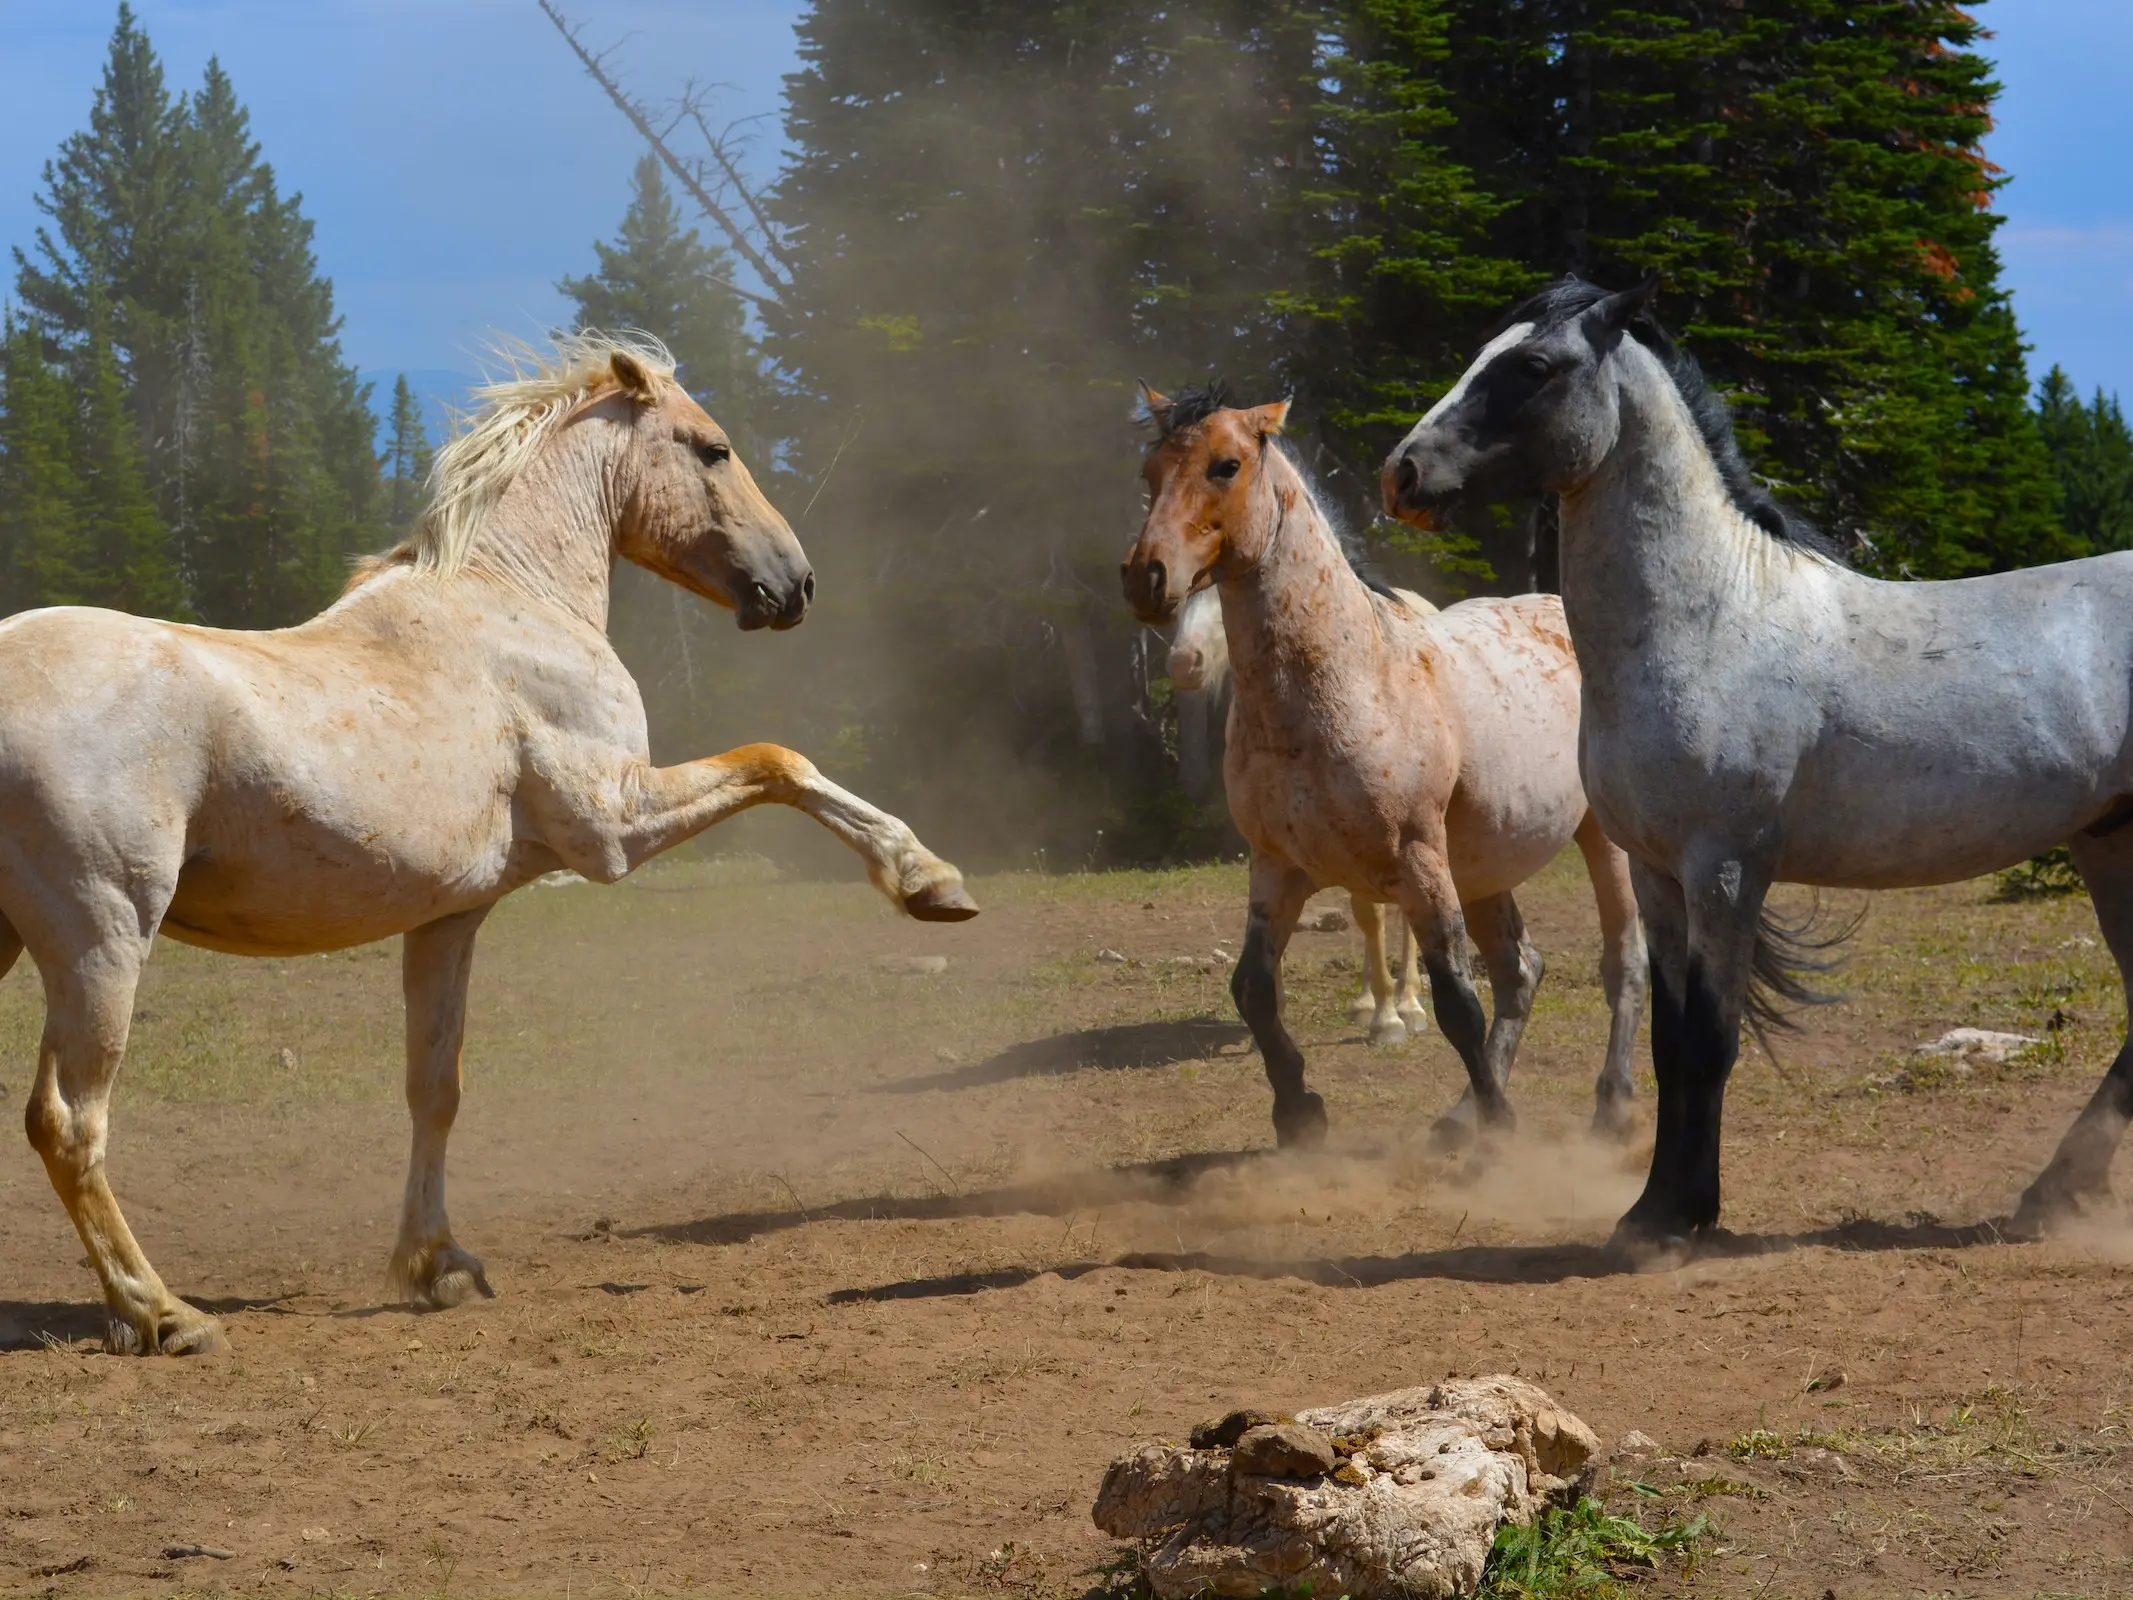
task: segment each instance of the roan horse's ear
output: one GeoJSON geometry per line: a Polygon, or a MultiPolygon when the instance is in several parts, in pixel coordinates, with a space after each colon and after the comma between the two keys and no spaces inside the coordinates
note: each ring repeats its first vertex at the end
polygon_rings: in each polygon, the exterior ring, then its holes
{"type": "Polygon", "coordinates": [[[1163,428],[1165,416],[1172,406],[1172,401],[1166,396],[1155,390],[1143,380],[1136,380],[1136,386],[1139,396],[1139,410],[1138,419],[1154,423],[1159,428],[1163,428]]]}
{"type": "Polygon", "coordinates": [[[656,382],[649,368],[633,353],[617,348],[610,355],[610,373],[624,393],[636,401],[648,403],[656,399],[656,382]]]}
{"type": "Polygon", "coordinates": [[[1282,433],[1292,401],[1285,399],[1281,401],[1254,408],[1249,412],[1256,435],[1262,438],[1282,433]]]}
{"type": "Polygon", "coordinates": [[[1656,299],[1660,284],[1659,274],[1652,272],[1636,287],[1607,296],[1594,304],[1585,314],[1587,327],[1618,333],[1649,312],[1656,299]]]}

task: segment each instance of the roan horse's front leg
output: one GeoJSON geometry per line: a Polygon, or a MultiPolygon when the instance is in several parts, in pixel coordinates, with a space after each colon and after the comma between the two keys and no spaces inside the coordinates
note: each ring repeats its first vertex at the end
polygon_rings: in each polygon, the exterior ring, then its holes
{"type": "Polygon", "coordinates": [[[484,905],[410,930],[403,938],[403,983],[406,1042],[406,1095],[412,1123],[412,1147],[399,1234],[388,1273],[393,1289],[418,1305],[443,1308],[459,1304],[475,1294],[491,1295],[481,1261],[458,1246],[452,1235],[445,1207],[445,1151],[460,1100],[462,1042],[475,936],[490,908],[484,905]]]}
{"type": "Polygon", "coordinates": [[[676,767],[633,769],[624,782],[624,815],[616,821],[579,813],[566,828],[586,847],[575,852],[555,843],[566,863],[586,876],[610,882],[649,858],[739,812],[766,803],[789,805],[816,819],[861,856],[875,885],[905,912],[922,921],[962,921],[978,913],[957,869],[925,848],[907,825],[824,778],[805,757],[776,745],[754,744],[676,767]]]}
{"type": "Polygon", "coordinates": [[[1255,850],[1251,861],[1247,923],[1241,952],[1230,983],[1233,1001],[1252,1034],[1274,1095],[1273,1114],[1279,1146],[1314,1147],[1323,1141],[1327,1121],[1322,1098],[1304,1088],[1304,1060],[1282,1018],[1281,962],[1303,907],[1315,888],[1309,876],[1278,858],[1255,850]]]}

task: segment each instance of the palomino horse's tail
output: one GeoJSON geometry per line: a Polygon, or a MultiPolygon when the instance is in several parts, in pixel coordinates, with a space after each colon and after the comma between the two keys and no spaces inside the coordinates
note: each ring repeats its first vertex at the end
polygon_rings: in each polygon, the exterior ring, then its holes
{"type": "Polygon", "coordinates": [[[1792,1013],[1795,1008],[1825,1004],[1845,998],[1840,994],[1826,993],[1813,986],[1810,980],[1839,966],[1841,958],[1831,953],[1855,933],[1867,915],[1865,906],[1840,922],[1831,917],[1818,898],[1799,920],[1787,920],[1767,904],[1761,909],[1751,963],[1751,976],[1745,1020],[1757,1043],[1775,1059],[1770,1035],[1800,1031],[1792,1013]]]}

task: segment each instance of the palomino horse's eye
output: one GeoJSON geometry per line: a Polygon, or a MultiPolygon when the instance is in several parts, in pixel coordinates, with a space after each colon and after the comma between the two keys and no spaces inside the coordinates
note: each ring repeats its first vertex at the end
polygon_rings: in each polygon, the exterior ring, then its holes
{"type": "Polygon", "coordinates": [[[1212,462],[1207,469],[1207,476],[1214,481],[1227,481],[1234,478],[1240,470],[1240,460],[1225,457],[1212,462]]]}
{"type": "Polygon", "coordinates": [[[730,446],[722,442],[711,442],[698,445],[697,452],[705,464],[716,465],[730,459],[732,452],[730,446]]]}

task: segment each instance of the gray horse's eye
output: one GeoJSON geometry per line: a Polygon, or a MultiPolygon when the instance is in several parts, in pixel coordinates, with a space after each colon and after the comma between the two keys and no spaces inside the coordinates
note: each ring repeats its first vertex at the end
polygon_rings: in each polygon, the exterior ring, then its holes
{"type": "Polygon", "coordinates": [[[1207,469],[1207,476],[1214,481],[1227,481],[1234,478],[1240,470],[1241,463],[1238,459],[1224,458],[1212,462],[1207,469]]]}
{"type": "Polygon", "coordinates": [[[1517,370],[1523,375],[1535,378],[1545,378],[1551,375],[1554,369],[1553,364],[1548,357],[1537,352],[1525,352],[1516,358],[1517,370]]]}

